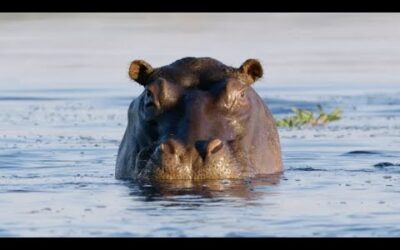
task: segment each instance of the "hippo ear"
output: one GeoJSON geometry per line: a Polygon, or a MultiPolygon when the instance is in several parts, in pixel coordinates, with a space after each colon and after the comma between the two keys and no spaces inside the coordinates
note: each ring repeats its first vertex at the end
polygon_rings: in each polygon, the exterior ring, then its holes
{"type": "Polygon", "coordinates": [[[149,76],[154,70],[151,65],[143,60],[135,60],[131,62],[129,69],[129,75],[131,79],[135,81],[144,86],[147,84],[147,79],[148,81],[149,76]]]}
{"type": "Polygon", "coordinates": [[[263,76],[263,70],[262,66],[258,60],[254,59],[248,59],[240,66],[239,71],[246,76],[245,79],[245,80],[247,84],[251,84],[253,83],[263,76]]]}

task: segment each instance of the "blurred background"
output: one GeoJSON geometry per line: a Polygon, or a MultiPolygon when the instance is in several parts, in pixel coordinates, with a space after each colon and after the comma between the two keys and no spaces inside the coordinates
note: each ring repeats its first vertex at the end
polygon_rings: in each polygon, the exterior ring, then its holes
{"type": "Polygon", "coordinates": [[[123,87],[129,82],[127,71],[130,61],[140,58],[144,59],[156,67],[164,65],[186,56],[208,56],[213,57],[229,65],[238,66],[248,58],[257,58],[262,61],[266,72],[264,81],[270,84],[333,84],[394,83],[400,81],[400,13],[155,13],[13,13],[1,13],[0,18],[0,87],[4,89],[11,88],[53,87],[57,88],[90,86],[103,87],[123,87]]]}

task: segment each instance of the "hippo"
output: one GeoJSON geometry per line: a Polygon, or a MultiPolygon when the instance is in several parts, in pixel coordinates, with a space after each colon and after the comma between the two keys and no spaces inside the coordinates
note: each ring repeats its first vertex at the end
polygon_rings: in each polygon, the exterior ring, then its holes
{"type": "Polygon", "coordinates": [[[215,59],[207,57],[186,57],[165,66],[154,68],[145,60],[133,60],[129,68],[129,77],[144,87],[144,91],[131,102],[128,111],[128,124],[118,151],[115,173],[116,179],[130,179],[139,181],[186,180],[205,180],[250,178],[262,175],[281,173],[283,168],[279,135],[272,115],[267,106],[251,86],[263,76],[263,67],[257,59],[248,59],[238,68],[228,66],[215,59]]]}

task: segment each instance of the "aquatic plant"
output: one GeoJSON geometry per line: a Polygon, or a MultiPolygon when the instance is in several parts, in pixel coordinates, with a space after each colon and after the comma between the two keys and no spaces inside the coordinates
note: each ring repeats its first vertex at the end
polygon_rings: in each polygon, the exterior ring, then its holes
{"type": "Polygon", "coordinates": [[[325,112],[320,104],[318,104],[317,107],[319,114],[315,114],[309,110],[297,108],[292,108],[294,115],[290,116],[280,119],[276,119],[276,125],[279,127],[300,127],[304,125],[310,125],[314,126],[321,125],[334,121],[341,119],[342,111],[341,109],[337,107],[330,113],[325,112]]]}

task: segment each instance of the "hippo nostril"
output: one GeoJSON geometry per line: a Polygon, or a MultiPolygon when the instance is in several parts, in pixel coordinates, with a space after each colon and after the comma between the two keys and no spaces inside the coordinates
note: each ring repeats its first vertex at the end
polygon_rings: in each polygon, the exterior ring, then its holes
{"type": "Polygon", "coordinates": [[[170,154],[180,154],[182,151],[181,145],[177,141],[173,139],[170,139],[160,145],[160,148],[162,152],[170,154]]]}
{"type": "Polygon", "coordinates": [[[166,143],[162,143],[160,146],[160,148],[163,153],[174,154],[175,152],[174,148],[172,147],[174,146],[169,143],[167,141],[166,143]]]}
{"type": "Polygon", "coordinates": [[[161,144],[160,147],[161,151],[164,152],[166,151],[166,147],[165,144],[161,144]]]}
{"type": "Polygon", "coordinates": [[[222,149],[223,145],[222,141],[218,139],[214,139],[210,141],[207,146],[207,152],[210,154],[214,154],[218,152],[218,151],[222,149]]]}

